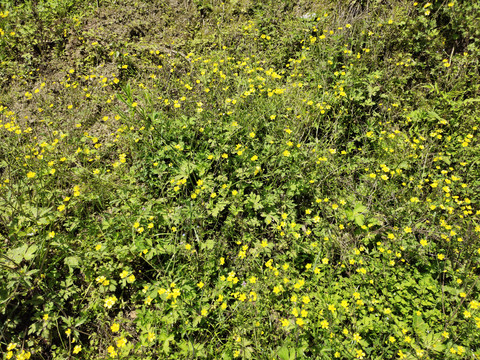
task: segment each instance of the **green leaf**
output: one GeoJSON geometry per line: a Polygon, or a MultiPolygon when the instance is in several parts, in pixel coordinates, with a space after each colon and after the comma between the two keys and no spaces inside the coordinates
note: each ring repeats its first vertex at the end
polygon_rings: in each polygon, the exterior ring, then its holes
{"type": "Polygon", "coordinates": [[[359,203],[358,202],[355,206],[355,207],[353,211],[356,214],[362,213],[367,211],[367,209],[363,204],[359,203]]]}
{"type": "Polygon", "coordinates": [[[217,217],[220,212],[226,207],[227,203],[226,201],[222,201],[218,202],[214,209],[213,209],[211,214],[212,214],[213,217],[217,217]]]}
{"type": "Polygon", "coordinates": [[[202,245],[202,249],[212,250],[214,248],[215,244],[214,240],[210,239],[208,240],[202,245]]]}
{"type": "Polygon", "coordinates": [[[78,267],[80,263],[80,259],[76,256],[69,256],[71,257],[66,257],[64,260],[65,265],[66,265],[72,268],[74,267],[78,267]]]}
{"type": "Polygon", "coordinates": [[[202,319],[202,316],[199,315],[195,317],[192,322],[192,326],[195,327],[199,324],[202,319]]]}
{"type": "Polygon", "coordinates": [[[28,248],[28,244],[25,244],[17,248],[13,249],[8,252],[7,251],[7,256],[11,259],[16,263],[19,264],[23,259],[26,252],[28,248]]]}
{"type": "Polygon", "coordinates": [[[23,256],[25,260],[29,261],[30,260],[34,258],[35,254],[38,249],[38,246],[34,244],[30,246],[23,256]]]}
{"type": "Polygon", "coordinates": [[[416,334],[424,341],[427,334],[428,325],[427,327],[427,325],[422,318],[422,317],[415,314],[413,318],[413,328],[416,334]]]}
{"type": "Polygon", "coordinates": [[[170,352],[170,342],[174,340],[174,336],[172,334],[165,339],[162,347],[165,354],[169,354],[170,352]]]}
{"type": "Polygon", "coordinates": [[[439,333],[435,333],[431,332],[423,338],[422,337],[423,344],[426,348],[432,350],[436,352],[440,352],[444,350],[446,345],[442,344],[442,335],[439,333]]]}
{"type": "Polygon", "coordinates": [[[232,358],[231,353],[226,351],[223,351],[221,356],[223,360],[231,360],[232,358]]]}
{"type": "Polygon", "coordinates": [[[364,224],[364,215],[360,214],[356,214],[354,219],[355,223],[359,226],[363,226],[364,224]]]}
{"type": "Polygon", "coordinates": [[[346,210],[345,212],[348,220],[351,221],[355,220],[354,219],[353,212],[352,210],[346,210]]]}
{"type": "Polygon", "coordinates": [[[284,346],[280,348],[277,353],[278,357],[282,360],[293,360],[295,357],[295,350],[293,349],[289,349],[288,347],[284,346]]]}

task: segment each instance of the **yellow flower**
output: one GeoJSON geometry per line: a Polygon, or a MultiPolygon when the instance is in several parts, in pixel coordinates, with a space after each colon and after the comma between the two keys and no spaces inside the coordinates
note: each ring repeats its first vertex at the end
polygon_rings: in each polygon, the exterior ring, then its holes
{"type": "Polygon", "coordinates": [[[117,299],[115,296],[112,296],[105,299],[104,306],[109,309],[116,303],[117,299]]]}
{"type": "Polygon", "coordinates": [[[356,270],[357,272],[365,275],[367,271],[366,270],[366,269],[362,267],[363,268],[359,268],[356,270]]]}
{"type": "Polygon", "coordinates": [[[301,328],[305,323],[304,320],[301,318],[297,318],[296,320],[297,326],[298,324],[301,328]]]}
{"type": "Polygon", "coordinates": [[[78,354],[81,350],[82,349],[81,345],[76,345],[73,350],[73,354],[78,354]]]}
{"type": "Polygon", "coordinates": [[[302,279],[301,279],[296,282],[298,283],[295,283],[294,288],[296,289],[300,289],[305,283],[306,282],[302,279]]]}
{"type": "Polygon", "coordinates": [[[114,333],[118,332],[120,328],[120,327],[118,323],[115,323],[111,325],[111,331],[114,333]]]}
{"type": "Polygon", "coordinates": [[[27,173],[27,178],[34,178],[36,175],[36,173],[31,171],[27,173]]]}
{"type": "Polygon", "coordinates": [[[480,307],[480,303],[478,301],[472,300],[474,301],[471,301],[469,305],[471,309],[475,310],[479,308],[480,307]]]}
{"type": "Polygon", "coordinates": [[[115,350],[113,346],[109,346],[107,349],[107,351],[110,355],[111,358],[115,358],[117,356],[117,352],[115,350]]]}
{"type": "Polygon", "coordinates": [[[127,343],[127,340],[123,337],[122,337],[117,340],[117,347],[120,348],[124,347],[127,343]]]}
{"type": "Polygon", "coordinates": [[[156,335],[154,333],[150,332],[149,332],[147,336],[147,340],[150,342],[154,341],[156,337],[156,335]]]}

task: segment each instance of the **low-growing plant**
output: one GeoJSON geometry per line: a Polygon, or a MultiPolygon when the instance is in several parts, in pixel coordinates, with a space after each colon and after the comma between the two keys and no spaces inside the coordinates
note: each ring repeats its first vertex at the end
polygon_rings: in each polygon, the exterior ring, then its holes
{"type": "Polygon", "coordinates": [[[478,20],[473,3],[356,2],[332,4],[197,1],[186,6],[144,2],[55,3],[50,0],[7,4],[0,14],[0,57],[4,76],[0,109],[0,269],[0,346],[5,359],[141,358],[270,359],[469,359],[479,357],[480,298],[478,274],[480,223],[478,157],[478,20]],[[47,63],[41,69],[35,56],[36,46],[47,63]],[[129,24],[119,14],[137,19],[129,24]],[[159,25],[151,20],[160,10],[159,25]],[[37,34],[42,25],[50,30],[37,34]]]}

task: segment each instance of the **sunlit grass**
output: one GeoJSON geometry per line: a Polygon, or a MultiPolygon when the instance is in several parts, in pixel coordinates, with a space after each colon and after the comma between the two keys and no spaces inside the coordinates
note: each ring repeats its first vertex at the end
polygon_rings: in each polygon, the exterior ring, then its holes
{"type": "MultiPolygon", "coordinates": [[[[478,146],[478,48],[447,38],[476,30],[475,4],[394,3],[391,9],[376,4],[369,13],[357,1],[345,8],[263,5],[242,1],[235,3],[197,2],[189,25],[201,29],[190,39],[188,27],[174,37],[172,24],[163,34],[173,37],[159,46],[141,24],[126,31],[108,28],[120,37],[107,42],[105,32],[95,21],[98,14],[132,10],[132,4],[103,3],[99,10],[81,4],[67,11],[55,6],[56,15],[73,23],[72,30],[63,29],[41,8],[39,15],[84,55],[71,59],[54,52],[64,42],[54,37],[50,56],[63,67],[40,70],[32,59],[31,32],[11,30],[27,16],[29,7],[10,7],[0,13],[1,57],[8,80],[0,106],[0,230],[4,245],[0,251],[0,345],[6,359],[56,358],[363,359],[454,359],[478,357],[480,327],[478,269],[480,250],[478,146]]],[[[140,2],[138,10],[147,15],[149,4],[140,2]]],[[[174,17],[172,8],[165,7],[165,17],[174,17]]],[[[49,62],[44,38],[42,57],[49,62]]],[[[186,21],[187,9],[180,13],[179,21],[186,21]]]]}

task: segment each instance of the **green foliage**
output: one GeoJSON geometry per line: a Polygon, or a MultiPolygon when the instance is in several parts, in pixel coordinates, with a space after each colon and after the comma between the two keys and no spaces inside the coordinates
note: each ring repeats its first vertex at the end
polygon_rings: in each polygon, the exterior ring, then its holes
{"type": "Polygon", "coordinates": [[[472,3],[339,2],[335,7],[307,2],[195,1],[190,3],[114,2],[64,2],[50,1],[8,2],[0,14],[0,52],[2,80],[0,112],[0,269],[0,346],[5,359],[139,358],[272,359],[455,359],[479,357],[480,297],[477,268],[480,259],[478,109],[479,6],[472,3]]]}

